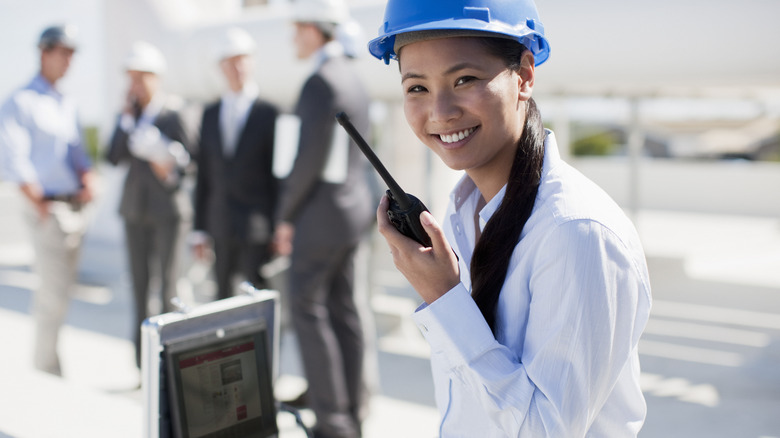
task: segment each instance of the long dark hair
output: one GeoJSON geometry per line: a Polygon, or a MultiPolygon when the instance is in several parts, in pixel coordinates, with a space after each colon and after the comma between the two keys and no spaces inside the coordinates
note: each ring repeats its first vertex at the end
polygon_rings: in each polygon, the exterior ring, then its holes
{"type": "MultiPolygon", "coordinates": [[[[540,113],[533,99],[529,99],[526,106],[526,115],[523,132],[520,138],[508,180],[504,198],[500,206],[487,223],[475,247],[470,267],[473,298],[491,329],[495,334],[496,308],[500,292],[503,286],[511,258],[525,224],[531,215],[540,182],[543,162],[545,134],[540,113]]],[[[481,38],[489,52],[504,59],[510,69],[518,70],[525,47],[512,40],[497,38],[481,38]]]]}

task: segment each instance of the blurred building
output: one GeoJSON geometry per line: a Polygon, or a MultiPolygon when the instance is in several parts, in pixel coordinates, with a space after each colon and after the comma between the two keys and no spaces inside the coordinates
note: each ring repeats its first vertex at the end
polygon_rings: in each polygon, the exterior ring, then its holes
{"type": "MultiPolygon", "coordinates": [[[[639,174],[635,167],[652,158],[777,160],[780,122],[780,58],[769,52],[779,37],[780,3],[760,0],[662,0],[647,2],[552,0],[537,5],[552,46],[551,58],[538,68],[534,93],[547,123],[554,128],[560,144],[577,145],[593,135],[615,142],[606,149],[612,165],[634,166],[629,175],[639,174]]],[[[227,26],[243,27],[258,41],[256,79],[262,95],[285,109],[290,109],[310,66],[292,56],[291,0],[35,0],[27,2],[0,0],[0,39],[5,55],[21,68],[0,71],[0,94],[6,95],[26,80],[35,64],[35,38],[39,29],[50,22],[71,21],[82,27],[85,42],[75,61],[67,90],[80,98],[85,124],[97,128],[99,138],[106,138],[122,97],[121,59],[133,40],[144,39],[160,47],[171,64],[163,87],[189,100],[194,106],[214,98],[220,90],[220,76],[213,61],[213,41],[227,26]]],[[[408,129],[400,107],[400,81],[395,63],[388,66],[367,54],[356,62],[376,103],[372,112],[376,135],[371,143],[408,190],[428,199],[440,199],[457,177],[430,158],[408,129]]],[[[382,23],[384,0],[349,0],[353,17],[362,26],[366,43],[382,23]]],[[[563,154],[576,157],[579,151],[564,147],[563,154]]],[[[627,185],[640,184],[637,178],[627,185]]]]}

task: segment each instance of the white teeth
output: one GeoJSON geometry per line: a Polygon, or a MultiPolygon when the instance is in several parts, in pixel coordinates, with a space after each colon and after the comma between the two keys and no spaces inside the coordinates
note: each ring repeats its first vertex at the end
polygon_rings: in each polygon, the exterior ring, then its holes
{"type": "Polygon", "coordinates": [[[441,140],[446,143],[451,143],[462,140],[467,137],[474,132],[474,128],[470,128],[468,129],[454,134],[448,135],[440,135],[441,140]]]}

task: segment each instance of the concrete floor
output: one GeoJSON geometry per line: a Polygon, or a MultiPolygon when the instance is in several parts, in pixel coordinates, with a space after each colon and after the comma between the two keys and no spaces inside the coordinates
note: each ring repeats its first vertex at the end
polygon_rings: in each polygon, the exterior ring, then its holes
{"type": "MultiPolygon", "coordinates": [[[[641,437],[780,437],[780,293],[780,222],[777,218],[734,216],[643,210],[634,217],[645,245],[653,285],[654,309],[640,347],[648,415],[641,437]]],[[[65,377],[56,378],[31,369],[32,322],[28,312],[31,290],[37,281],[29,266],[32,255],[16,211],[19,202],[11,187],[0,185],[0,299],[0,438],[97,437],[141,437],[142,402],[130,339],[130,299],[121,240],[106,238],[117,224],[103,223],[103,230],[90,234],[83,253],[80,296],[73,301],[60,345],[65,377]]],[[[364,434],[367,438],[436,436],[438,415],[434,406],[427,346],[408,317],[418,302],[415,294],[394,269],[380,241],[370,253],[370,303],[375,329],[375,390],[364,434]]],[[[281,376],[275,390],[282,399],[304,386],[293,333],[284,329],[280,357],[281,376]]],[[[208,287],[196,265],[188,265],[191,282],[181,287],[195,301],[208,287]]],[[[278,414],[282,437],[304,437],[290,414],[278,414]]],[[[112,209],[99,205],[96,218],[111,222],[112,209]]],[[[311,414],[304,411],[304,420],[311,422],[311,414]]]]}

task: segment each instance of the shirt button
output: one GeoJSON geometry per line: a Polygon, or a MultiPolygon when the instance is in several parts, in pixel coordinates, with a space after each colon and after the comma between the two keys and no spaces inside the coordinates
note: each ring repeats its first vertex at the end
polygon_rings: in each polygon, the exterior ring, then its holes
{"type": "Polygon", "coordinates": [[[419,324],[419,329],[423,332],[428,332],[428,327],[424,324],[419,324]]]}

